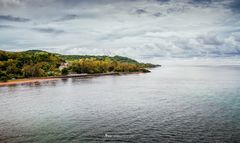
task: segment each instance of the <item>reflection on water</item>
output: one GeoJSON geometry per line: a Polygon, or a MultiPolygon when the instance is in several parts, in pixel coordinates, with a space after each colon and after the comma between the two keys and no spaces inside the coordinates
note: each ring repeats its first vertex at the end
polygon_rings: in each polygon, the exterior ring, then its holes
{"type": "Polygon", "coordinates": [[[120,76],[111,76],[65,79],[54,81],[48,81],[38,84],[29,84],[6,87],[0,87],[0,142],[77,142],[102,142],[106,141],[111,142],[236,142],[240,140],[240,66],[183,66],[181,67],[173,66],[154,69],[151,73],[145,74],[135,74],[120,76]]]}

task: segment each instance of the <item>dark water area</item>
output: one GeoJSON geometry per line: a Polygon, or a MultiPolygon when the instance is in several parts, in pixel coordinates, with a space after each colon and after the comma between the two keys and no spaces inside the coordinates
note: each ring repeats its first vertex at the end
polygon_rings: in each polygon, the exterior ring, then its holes
{"type": "Polygon", "coordinates": [[[232,66],[169,66],[153,69],[151,73],[143,74],[135,74],[119,76],[105,76],[101,77],[72,79],[46,82],[36,85],[30,84],[6,87],[0,87],[0,142],[12,143],[29,142],[45,143],[48,142],[64,143],[93,142],[145,142],[149,143],[154,142],[207,142],[211,143],[234,142],[240,142],[240,66],[232,66]]]}

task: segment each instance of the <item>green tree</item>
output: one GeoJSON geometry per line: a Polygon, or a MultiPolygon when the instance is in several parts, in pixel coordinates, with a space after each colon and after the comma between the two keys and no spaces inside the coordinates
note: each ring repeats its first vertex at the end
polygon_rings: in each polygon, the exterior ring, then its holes
{"type": "Polygon", "coordinates": [[[63,68],[61,72],[63,76],[64,75],[68,75],[69,73],[68,69],[67,68],[63,68]]]}
{"type": "Polygon", "coordinates": [[[7,74],[5,73],[7,72],[0,71],[0,81],[5,82],[9,79],[7,74]]]}

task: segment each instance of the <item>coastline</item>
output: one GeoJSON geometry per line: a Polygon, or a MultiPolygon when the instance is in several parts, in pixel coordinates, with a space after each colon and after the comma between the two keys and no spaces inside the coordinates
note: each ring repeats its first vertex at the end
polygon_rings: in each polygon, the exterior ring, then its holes
{"type": "Polygon", "coordinates": [[[78,74],[72,75],[60,76],[46,77],[26,78],[22,79],[10,80],[6,82],[0,82],[0,87],[7,86],[12,86],[25,84],[32,83],[36,83],[36,84],[47,81],[54,81],[62,79],[72,78],[76,78],[91,77],[103,76],[118,75],[135,74],[140,74],[145,72],[113,72],[111,73],[106,73],[90,74],[78,74]]]}
{"type": "Polygon", "coordinates": [[[11,86],[24,84],[33,83],[38,83],[46,81],[60,80],[58,78],[50,77],[46,77],[44,78],[28,78],[20,79],[12,80],[5,82],[0,82],[0,87],[7,86],[11,86]]]}

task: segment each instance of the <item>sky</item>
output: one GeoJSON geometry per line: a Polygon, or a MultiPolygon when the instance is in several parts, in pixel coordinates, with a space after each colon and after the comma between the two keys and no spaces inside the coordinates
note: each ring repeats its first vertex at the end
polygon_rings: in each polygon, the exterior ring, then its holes
{"type": "Polygon", "coordinates": [[[0,0],[0,50],[21,51],[33,49],[38,49],[65,54],[116,55],[120,55],[142,60],[161,58],[213,58],[240,57],[240,0],[0,0]]]}

